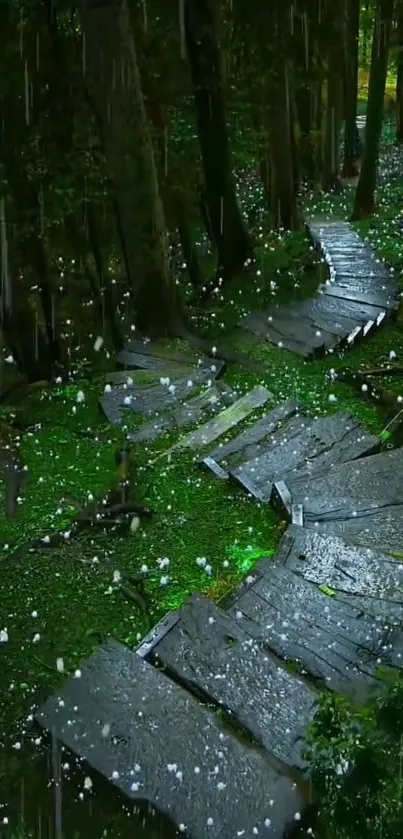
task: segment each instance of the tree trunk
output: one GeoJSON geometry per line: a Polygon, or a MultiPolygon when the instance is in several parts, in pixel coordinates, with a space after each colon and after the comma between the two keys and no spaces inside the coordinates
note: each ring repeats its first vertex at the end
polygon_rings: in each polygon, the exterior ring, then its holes
{"type": "Polygon", "coordinates": [[[218,271],[225,283],[242,270],[245,260],[252,254],[252,244],[244,225],[236,197],[234,180],[232,176],[230,154],[226,123],[221,70],[221,62],[217,40],[212,0],[185,0],[185,34],[192,79],[203,167],[208,215],[214,241],[218,254],[218,271]]]}
{"type": "Polygon", "coordinates": [[[378,0],[375,17],[372,43],[367,112],[363,158],[360,176],[356,191],[352,219],[357,220],[371,215],[374,211],[375,203],[376,176],[383,117],[385,88],[387,71],[389,46],[394,7],[394,0],[378,0]]]}
{"type": "Polygon", "coordinates": [[[356,126],[357,116],[358,81],[359,28],[360,8],[360,0],[348,0],[347,17],[346,63],[345,106],[345,123],[344,146],[343,176],[347,178],[355,177],[358,173],[357,160],[356,126]]]}
{"type": "Polygon", "coordinates": [[[397,69],[396,92],[396,138],[399,143],[403,143],[403,10],[399,12],[398,25],[398,42],[397,69]]]}
{"type": "Polygon", "coordinates": [[[126,0],[79,0],[78,4],[85,38],[85,80],[99,123],[107,159],[125,265],[135,306],[136,323],[141,333],[152,337],[170,334],[178,318],[178,303],[175,285],[168,269],[167,236],[151,137],[146,115],[134,39],[126,0]]]}
{"type": "Polygon", "coordinates": [[[270,155],[270,171],[271,211],[275,226],[291,230],[298,228],[299,224],[297,208],[295,182],[295,170],[293,150],[290,105],[289,67],[284,61],[282,66],[277,72],[273,70],[270,76],[270,85],[268,93],[269,102],[268,109],[268,132],[270,155]]]}
{"type": "Polygon", "coordinates": [[[341,186],[340,175],[340,134],[343,116],[343,89],[345,58],[345,0],[328,0],[332,4],[329,16],[329,29],[327,37],[329,38],[328,54],[326,120],[325,127],[324,154],[323,184],[324,190],[337,189],[341,186]]]}

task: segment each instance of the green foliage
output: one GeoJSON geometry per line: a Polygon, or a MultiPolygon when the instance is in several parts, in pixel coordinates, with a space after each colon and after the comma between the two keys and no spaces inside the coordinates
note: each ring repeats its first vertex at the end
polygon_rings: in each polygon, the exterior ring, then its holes
{"type": "Polygon", "coordinates": [[[395,839],[403,833],[403,678],[399,677],[378,697],[359,709],[355,708],[344,698],[326,695],[321,701],[319,710],[312,725],[308,755],[312,771],[312,781],[320,802],[319,817],[321,836],[333,839],[372,839],[381,835],[383,839],[395,839]]]}

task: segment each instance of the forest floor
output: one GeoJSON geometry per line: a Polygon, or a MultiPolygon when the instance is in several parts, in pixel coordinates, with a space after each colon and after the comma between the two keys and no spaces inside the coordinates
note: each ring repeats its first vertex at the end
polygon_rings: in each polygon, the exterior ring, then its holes
{"type": "MultiPolygon", "coordinates": [[[[21,457],[28,468],[29,479],[15,521],[3,518],[4,502],[0,496],[0,571],[2,578],[0,629],[7,632],[8,642],[0,645],[0,773],[8,799],[19,798],[22,764],[27,773],[27,752],[23,742],[24,721],[38,704],[109,635],[134,647],[146,630],[143,611],[124,599],[113,581],[116,574],[137,576],[147,564],[146,594],[154,623],[169,610],[178,607],[190,593],[204,591],[217,600],[238,583],[260,555],[273,553],[285,526],[276,513],[200,469],[191,454],[175,454],[170,461],[154,458],[174,442],[172,435],[133,450],[137,499],[151,508],[154,516],[135,533],[103,534],[91,529],[61,547],[28,551],[26,544],[57,531],[67,531],[80,505],[104,495],[114,483],[114,450],[122,441],[121,432],[105,423],[97,402],[104,385],[104,373],[89,373],[85,364],[71,385],[36,392],[22,403],[2,409],[2,420],[11,420],[15,416],[37,424],[22,438],[21,457]],[[161,587],[160,560],[169,557],[169,585],[161,587]],[[204,556],[213,570],[210,578],[196,560],[204,556]],[[84,392],[84,402],[77,402],[77,392],[84,392]],[[63,661],[64,675],[56,661],[63,661]]],[[[241,395],[258,383],[265,385],[274,395],[276,403],[293,397],[302,403],[310,415],[317,416],[344,409],[357,415],[368,429],[379,434],[386,422],[381,410],[352,391],[349,386],[332,382],[329,370],[345,365],[347,359],[330,356],[311,364],[236,329],[240,312],[261,307],[270,299],[283,301],[311,295],[322,278],[322,269],[305,234],[286,235],[263,231],[256,264],[246,283],[239,280],[224,292],[224,301],[211,312],[198,312],[198,323],[212,340],[220,333],[227,333],[226,342],[262,364],[262,375],[229,364],[224,380],[241,395]]],[[[383,152],[378,214],[368,222],[360,223],[356,228],[394,268],[403,292],[403,181],[395,176],[402,171],[402,152],[387,142],[383,152]]],[[[348,354],[348,366],[384,362],[392,351],[403,359],[403,325],[389,324],[348,354]]],[[[342,196],[306,195],[311,214],[315,205],[319,214],[347,218],[353,195],[348,189],[342,196]]],[[[248,182],[243,175],[244,201],[260,205],[253,178],[248,182]]],[[[403,381],[393,378],[387,385],[403,396],[403,381]]],[[[226,438],[237,435],[247,421],[226,438]]]]}

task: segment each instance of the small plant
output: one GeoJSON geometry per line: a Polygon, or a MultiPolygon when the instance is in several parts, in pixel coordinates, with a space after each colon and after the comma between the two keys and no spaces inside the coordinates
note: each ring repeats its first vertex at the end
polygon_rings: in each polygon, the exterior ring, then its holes
{"type": "Polygon", "coordinates": [[[344,698],[329,696],[323,698],[311,728],[310,747],[307,755],[311,766],[312,778],[319,800],[319,835],[325,839],[373,839],[378,836],[384,839],[392,839],[403,834],[403,678],[399,677],[380,698],[373,699],[362,708],[356,709],[344,698]]]}

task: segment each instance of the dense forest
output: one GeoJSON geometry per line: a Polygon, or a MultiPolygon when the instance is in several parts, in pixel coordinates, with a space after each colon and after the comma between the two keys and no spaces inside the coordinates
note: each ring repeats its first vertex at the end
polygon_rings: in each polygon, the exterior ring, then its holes
{"type": "MultiPolygon", "coordinates": [[[[80,679],[84,661],[112,638],[149,660],[143,649],[154,627],[197,594],[230,615],[233,591],[243,591],[261,562],[276,562],[288,528],[302,525],[302,504],[288,503],[280,487],[291,486],[297,469],[306,477],[316,456],[329,472],[335,465],[320,449],[299,449],[304,426],[342,416],[346,432],[357,422],[361,456],[398,457],[403,440],[403,283],[403,0],[87,0],[4,0],[0,5],[0,573],[0,839],[56,839],[150,837],[314,836],[320,839],[391,839],[403,834],[403,692],[399,657],[383,660],[403,631],[402,587],[380,584],[380,567],[402,570],[403,524],[349,540],[376,555],[371,587],[338,588],[323,557],[322,575],[308,580],[332,608],[354,609],[389,628],[375,656],[364,658],[362,682],[374,680],[378,689],[352,695],[303,657],[262,642],[260,656],[271,655],[286,679],[302,680],[318,711],[307,713],[303,767],[274,749],[269,766],[297,789],[302,803],[284,834],[278,825],[234,833],[208,816],[204,834],[179,819],[153,795],[117,783],[119,773],[77,760],[38,725],[37,709],[69,679],[80,679]],[[239,472],[237,441],[243,435],[249,460],[262,456],[262,440],[254,430],[265,425],[272,451],[264,461],[266,487],[255,463],[247,481],[239,472]],[[319,323],[306,312],[317,312],[333,280],[337,286],[319,323]],[[286,479],[281,471],[279,453],[292,446],[286,479]],[[323,242],[326,233],[342,268],[334,267],[323,242]],[[367,603],[380,595],[377,616],[367,603]]],[[[255,735],[254,722],[218,699],[210,703],[192,684],[192,693],[233,740],[259,755],[268,746],[255,735]]],[[[335,617],[330,645],[317,655],[324,660],[343,654],[346,671],[355,672],[352,637],[335,617]]],[[[388,504],[388,511],[403,504],[398,487],[387,501],[362,503],[362,517],[388,504]]],[[[293,612],[292,597],[279,583],[278,603],[293,612]]],[[[183,692],[189,685],[162,662],[161,668],[183,692]]],[[[160,763],[178,767],[161,744],[160,763]]],[[[361,508],[350,492],[344,491],[356,518],[361,508]]],[[[309,655],[320,637],[312,621],[309,655]]],[[[134,753],[134,746],[122,730],[117,740],[134,753]]],[[[191,629],[202,648],[202,622],[191,629]]],[[[363,628],[358,647],[363,651],[369,636],[363,628]]],[[[253,803],[245,780],[245,811],[253,803]]],[[[207,780],[196,809],[205,807],[207,780]]],[[[291,686],[277,703],[291,703],[291,686]]],[[[226,631],[226,652],[236,641],[226,631]]],[[[400,480],[396,466],[388,486],[400,480]]]]}

